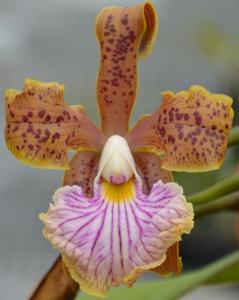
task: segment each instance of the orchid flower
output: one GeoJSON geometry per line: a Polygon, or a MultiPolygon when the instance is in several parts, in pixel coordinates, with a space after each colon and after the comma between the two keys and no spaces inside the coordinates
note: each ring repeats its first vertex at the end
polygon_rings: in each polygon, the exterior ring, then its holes
{"type": "Polygon", "coordinates": [[[150,54],[157,32],[157,15],[152,3],[147,2],[130,7],[109,7],[100,12],[96,20],[96,33],[100,48],[100,63],[97,84],[97,94],[101,123],[100,129],[91,122],[82,106],[68,106],[64,100],[64,86],[55,82],[43,83],[30,79],[26,79],[23,91],[7,90],[5,95],[6,101],[6,139],[9,150],[21,161],[36,167],[45,168],[65,169],[64,186],[56,191],[47,213],[39,215],[44,226],[43,234],[61,254],[62,258],[72,277],[80,286],[81,290],[97,296],[104,296],[110,288],[124,283],[130,286],[145,271],[152,271],[162,274],[181,273],[181,260],[179,256],[178,245],[182,235],[191,231],[193,227],[193,212],[192,205],[186,202],[182,188],[172,181],[171,171],[181,171],[196,172],[213,170],[221,166],[227,146],[227,137],[231,128],[233,116],[232,99],[226,95],[214,94],[199,86],[193,86],[187,91],[182,91],[176,94],[169,91],[162,93],[162,103],[156,111],[139,119],[135,126],[129,130],[129,119],[136,98],[137,82],[137,59],[150,54]],[[69,163],[67,156],[68,149],[77,152],[69,163]]]}

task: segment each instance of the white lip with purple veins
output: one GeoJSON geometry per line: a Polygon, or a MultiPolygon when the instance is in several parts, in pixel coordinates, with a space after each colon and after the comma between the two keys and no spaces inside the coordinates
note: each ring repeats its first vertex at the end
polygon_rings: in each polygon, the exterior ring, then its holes
{"type": "Polygon", "coordinates": [[[94,184],[94,194],[91,199],[86,197],[79,186],[66,186],[57,190],[53,198],[53,203],[46,214],[41,214],[41,219],[45,225],[44,232],[45,237],[51,241],[55,248],[61,252],[63,259],[73,278],[80,284],[81,290],[97,296],[104,296],[109,288],[124,283],[131,285],[143,271],[160,266],[166,258],[167,249],[181,239],[181,234],[190,233],[193,226],[193,212],[191,204],[187,203],[181,187],[175,183],[164,184],[161,180],[154,184],[149,195],[143,193],[141,181],[137,173],[133,157],[126,141],[121,136],[112,136],[107,141],[101,155],[98,172],[94,184]]]}

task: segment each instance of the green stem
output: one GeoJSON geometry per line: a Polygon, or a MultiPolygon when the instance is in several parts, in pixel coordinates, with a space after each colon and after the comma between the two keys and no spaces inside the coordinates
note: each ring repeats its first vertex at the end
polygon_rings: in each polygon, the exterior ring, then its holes
{"type": "Polygon", "coordinates": [[[238,143],[239,143],[239,126],[234,126],[236,127],[233,127],[228,138],[228,147],[230,147],[238,143]]]}
{"type": "MultiPolygon", "coordinates": [[[[232,269],[234,266],[238,266],[239,262],[239,251],[236,251],[198,270],[188,273],[177,278],[171,278],[171,284],[167,285],[167,289],[160,288],[160,284],[155,282],[150,287],[147,283],[147,289],[145,294],[147,295],[147,299],[153,300],[164,299],[170,300],[181,299],[182,296],[198,287],[199,286],[205,283],[227,271],[232,269]],[[156,295],[156,290],[160,291],[160,298],[158,292],[156,295]],[[154,295],[152,298],[151,296],[154,291],[154,295]]],[[[139,299],[146,299],[143,297],[139,299]]],[[[170,279],[167,280],[170,282],[170,279]]],[[[163,286],[163,279],[162,284],[163,286]]]]}
{"type": "Polygon", "coordinates": [[[188,277],[188,280],[192,274],[194,278],[198,285],[198,281],[205,282],[214,277],[221,274],[221,273],[226,271],[235,266],[238,266],[239,262],[239,251],[236,251],[202,268],[191,273],[185,275],[185,278],[188,277]]]}
{"type": "Polygon", "coordinates": [[[212,201],[213,200],[232,192],[239,190],[239,175],[233,175],[222,181],[217,183],[213,186],[203,191],[187,197],[187,200],[191,202],[193,204],[201,204],[212,201]]]}
{"type": "Polygon", "coordinates": [[[217,200],[207,203],[199,205],[198,205],[194,207],[195,217],[200,217],[209,214],[224,210],[229,210],[238,209],[239,211],[239,192],[234,192],[236,193],[229,194],[220,198],[217,199],[217,200]]]}

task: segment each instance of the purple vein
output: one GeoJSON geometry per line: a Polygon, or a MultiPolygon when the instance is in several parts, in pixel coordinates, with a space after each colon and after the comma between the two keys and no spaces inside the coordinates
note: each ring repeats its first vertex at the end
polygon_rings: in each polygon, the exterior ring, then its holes
{"type": "Polygon", "coordinates": [[[90,260],[92,256],[97,242],[103,229],[105,222],[106,216],[106,212],[109,205],[108,202],[106,207],[103,211],[103,218],[99,229],[96,234],[94,243],[93,244],[91,248],[91,252],[89,256],[89,258],[87,264],[87,271],[88,269],[88,265],[89,267],[90,260]]]}
{"type": "MultiPolygon", "coordinates": [[[[142,245],[146,253],[153,259],[154,259],[153,257],[147,249],[142,239],[142,232],[143,230],[137,219],[136,213],[135,212],[131,204],[129,204],[134,217],[135,221],[138,226],[140,230],[139,238],[142,245]]],[[[137,248],[136,246],[136,250],[139,250],[137,248]]],[[[136,252],[140,253],[138,251],[136,252]]]]}
{"type": "Polygon", "coordinates": [[[87,222],[83,225],[79,227],[72,237],[68,240],[64,248],[66,249],[67,246],[76,235],[85,227],[91,223],[92,223],[92,221],[96,219],[101,213],[100,211],[98,214],[93,217],[87,222]]]}
{"type": "Polygon", "coordinates": [[[122,271],[124,270],[123,254],[122,251],[122,241],[121,226],[121,217],[120,206],[118,203],[118,228],[119,244],[120,259],[122,271]]]}
{"type": "Polygon", "coordinates": [[[114,207],[112,204],[111,215],[111,228],[110,245],[110,251],[111,261],[109,271],[107,275],[106,280],[107,281],[109,276],[110,276],[111,273],[112,275],[112,281],[113,279],[113,272],[112,274],[113,262],[114,257],[113,248],[113,236],[114,220],[113,214],[114,212],[114,207]]]}
{"type": "MultiPolygon", "coordinates": [[[[95,213],[102,207],[104,203],[102,202],[99,207],[97,207],[94,211],[90,212],[87,213],[83,215],[79,215],[73,218],[68,219],[62,222],[57,226],[55,230],[60,227],[61,227],[67,223],[71,222],[72,221],[78,220],[78,219],[86,217],[95,213]]],[[[98,214],[97,215],[98,217],[98,214]]]]}

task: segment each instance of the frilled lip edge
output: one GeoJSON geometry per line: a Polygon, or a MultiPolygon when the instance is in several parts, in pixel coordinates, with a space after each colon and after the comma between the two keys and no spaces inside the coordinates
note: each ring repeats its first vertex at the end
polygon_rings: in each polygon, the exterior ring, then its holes
{"type": "Polygon", "coordinates": [[[163,183],[159,181],[154,184],[149,195],[145,195],[142,190],[141,184],[132,180],[132,184],[125,188],[123,193],[119,187],[113,192],[107,194],[104,189],[113,187],[106,187],[100,182],[95,185],[94,195],[91,199],[86,198],[79,186],[66,186],[57,190],[53,197],[53,201],[47,213],[41,214],[40,218],[44,224],[43,234],[52,244],[54,248],[61,252],[63,260],[67,267],[73,279],[79,283],[81,290],[98,297],[104,297],[109,288],[123,284],[131,286],[144,271],[148,271],[159,266],[165,261],[167,249],[181,239],[181,234],[190,233],[193,227],[193,209],[191,204],[186,202],[182,188],[175,183],[163,183]],[[131,194],[126,192],[126,188],[135,189],[131,194]],[[113,195],[115,199],[110,199],[101,195],[113,195]]]}

